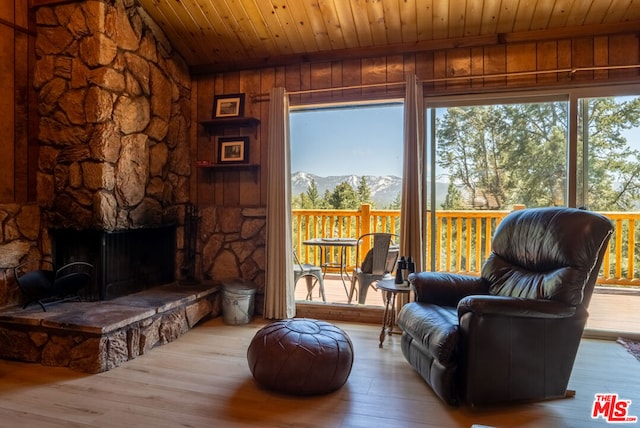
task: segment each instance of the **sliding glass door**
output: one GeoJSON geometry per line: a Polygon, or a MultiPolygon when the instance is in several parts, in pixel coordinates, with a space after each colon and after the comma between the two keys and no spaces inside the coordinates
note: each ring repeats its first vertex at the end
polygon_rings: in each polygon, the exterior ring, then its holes
{"type": "Polygon", "coordinates": [[[508,211],[525,207],[561,206],[567,205],[568,100],[550,96],[546,99],[532,99],[469,100],[438,106],[434,103],[427,109],[429,166],[431,173],[429,186],[430,247],[428,264],[433,270],[479,273],[482,262],[490,249],[490,240],[495,227],[508,211]]]}
{"type": "Polygon", "coordinates": [[[481,97],[425,99],[427,130],[426,148],[429,176],[429,213],[427,264],[431,270],[477,274],[490,251],[491,239],[498,222],[512,210],[526,207],[569,206],[581,207],[602,213],[614,223],[616,229],[599,274],[597,292],[591,304],[593,328],[614,331],[638,331],[637,315],[640,307],[640,87],[615,87],[543,94],[502,94],[499,98],[481,97]],[[615,294],[625,296],[621,301],[615,294]]]}
{"type": "Polygon", "coordinates": [[[640,211],[640,96],[612,96],[607,97],[579,98],[578,103],[578,165],[578,198],[579,204],[598,211],[640,211]]]}
{"type": "MultiPolygon", "coordinates": [[[[579,98],[578,103],[579,108],[578,129],[582,132],[578,133],[578,178],[578,199],[580,204],[606,215],[614,222],[616,229],[608,256],[605,260],[601,277],[601,284],[607,287],[609,292],[626,293],[640,285],[640,96],[625,96],[579,98]]],[[[640,312],[640,303],[633,311],[640,312]]]]}

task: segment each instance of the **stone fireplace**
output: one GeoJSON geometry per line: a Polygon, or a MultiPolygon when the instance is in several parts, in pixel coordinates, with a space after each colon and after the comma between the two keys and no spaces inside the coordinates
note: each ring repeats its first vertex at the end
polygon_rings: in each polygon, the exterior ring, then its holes
{"type": "Polygon", "coordinates": [[[52,240],[52,260],[56,266],[62,266],[67,263],[77,261],[85,261],[95,266],[92,281],[81,293],[83,300],[108,300],[147,289],[159,285],[171,283],[175,280],[175,251],[176,245],[175,226],[115,231],[114,232],[94,230],[54,229],[50,232],[52,240]]]}
{"type": "MultiPolygon", "coordinates": [[[[57,267],[69,261],[85,261],[94,265],[93,283],[84,290],[84,301],[54,304],[46,312],[36,305],[23,309],[20,305],[7,308],[0,316],[0,357],[95,373],[108,370],[181,336],[200,321],[220,314],[219,286],[211,281],[185,283],[175,281],[179,266],[184,266],[185,214],[189,205],[191,170],[189,144],[191,80],[187,66],[136,0],[87,0],[39,7],[36,12],[36,59],[33,83],[38,95],[38,129],[37,206],[0,211],[4,224],[1,232],[26,238],[3,248],[12,254],[3,254],[3,264],[13,266],[28,258],[32,269],[50,256],[57,267]]],[[[20,296],[0,290],[0,302],[13,303],[20,296]]],[[[194,237],[188,250],[189,258],[195,258],[194,237]]]]}
{"type": "Polygon", "coordinates": [[[88,292],[91,299],[105,299],[136,291],[141,287],[174,280],[183,255],[182,238],[185,212],[189,199],[189,184],[191,172],[189,139],[191,82],[188,68],[144,10],[133,0],[93,0],[39,8],[36,14],[37,33],[34,84],[38,92],[40,120],[39,125],[38,201],[43,211],[43,227],[50,232],[53,261],[58,265],[67,261],[84,259],[96,267],[96,282],[88,292]]]}

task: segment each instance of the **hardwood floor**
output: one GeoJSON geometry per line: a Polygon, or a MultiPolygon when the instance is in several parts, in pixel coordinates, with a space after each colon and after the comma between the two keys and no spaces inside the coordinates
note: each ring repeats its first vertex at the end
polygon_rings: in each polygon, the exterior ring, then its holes
{"type": "Polygon", "coordinates": [[[0,426],[7,427],[245,427],[249,426],[276,427],[470,427],[474,424],[505,427],[594,427],[607,425],[603,419],[592,420],[590,414],[595,393],[604,392],[618,393],[621,399],[631,400],[630,415],[640,416],[640,363],[621,346],[611,341],[584,339],[581,345],[569,387],[578,391],[575,398],[523,405],[482,409],[452,408],[442,403],[404,359],[401,352],[399,336],[391,336],[382,350],[378,348],[379,325],[335,322],[348,333],[354,344],[355,360],[351,374],[344,387],[331,394],[315,397],[290,397],[263,390],[254,382],[246,362],[246,350],[254,334],[266,321],[257,319],[246,326],[226,326],[220,317],[196,327],[175,341],[110,371],[94,375],[81,374],[64,368],[55,368],[20,362],[0,361],[0,426]]]}
{"type": "MultiPolygon", "coordinates": [[[[601,290],[593,294],[589,309],[590,314],[586,328],[586,336],[594,338],[608,337],[614,339],[621,336],[640,341],[640,291],[633,294],[610,294],[601,290]]],[[[328,274],[325,279],[325,287],[327,302],[341,304],[347,304],[347,297],[342,283],[337,275],[328,274]]],[[[365,305],[372,308],[383,308],[383,301],[380,292],[370,288],[366,298],[365,305]]],[[[305,280],[301,278],[296,288],[296,299],[302,303],[306,296],[305,280]]],[[[369,322],[376,317],[381,320],[383,315],[375,314],[365,317],[361,314],[357,318],[369,322]]],[[[318,295],[318,288],[316,285],[313,296],[313,303],[323,302],[318,295]]],[[[354,320],[347,317],[349,321],[354,320]]]]}

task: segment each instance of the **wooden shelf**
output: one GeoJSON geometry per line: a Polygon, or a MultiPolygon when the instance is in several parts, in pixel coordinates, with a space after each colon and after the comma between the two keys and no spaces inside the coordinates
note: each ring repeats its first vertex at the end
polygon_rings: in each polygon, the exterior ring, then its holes
{"type": "Polygon", "coordinates": [[[223,170],[246,169],[257,169],[261,166],[258,164],[240,163],[218,164],[213,163],[207,164],[202,164],[196,163],[197,168],[214,169],[223,170]]]}
{"type": "MultiPolygon", "coordinates": [[[[202,121],[198,122],[208,131],[210,140],[212,135],[217,135],[222,134],[222,131],[228,128],[257,128],[260,122],[259,119],[252,117],[233,117],[231,118],[221,118],[202,121]]],[[[251,163],[218,163],[203,160],[201,161],[196,161],[196,167],[202,169],[218,171],[234,171],[248,170],[252,172],[255,181],[258,177],[259,164],[251,163]]],[[[244,150],[248,150],[247,146],[244,150]]]]}
{"type": "Polygon", "coordinates": [[[230,164],[217,164],[213,163],[207,164],[200,164],[196,163],[197,168],[206,170],[211,171],[218,171],[222,172],[229,171],[250,171],[252,174],[254,182],[258,180],[258,171],[261,165],[257,164],[242,163],[230,164]]]}
{"type": "Polygon", "coordinates": [[[206,120],[197,122],[206,128],[210,133],[214,133],[218,131],[223,130],[226,128],[249,127],[254,128],[260,123],[259,119],[252,117],[233,117],[231,118],[222,118],[206,120]]]}

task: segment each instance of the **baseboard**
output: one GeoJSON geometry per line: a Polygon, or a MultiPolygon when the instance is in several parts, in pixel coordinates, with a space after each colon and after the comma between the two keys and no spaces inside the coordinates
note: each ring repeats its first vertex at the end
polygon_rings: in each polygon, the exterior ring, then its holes
{"type": "Polygon", "coordinates": [[[353,322],[372,324],[382,324],[384,308],[380,307],[361,305],[337,304],[316,303],[308,302],[296,302],[296,317],[302,317],[336,321],[353,322]]]}
{"type": "Polygon", "coordinates": [[[589,339],[610,340],[615,341],[619,337],[623,337],[632,340],[636,341],[640,341],[640,333],[636,332],[613,331],[609,330],[585,329],[582,337],[589,339]]]}

